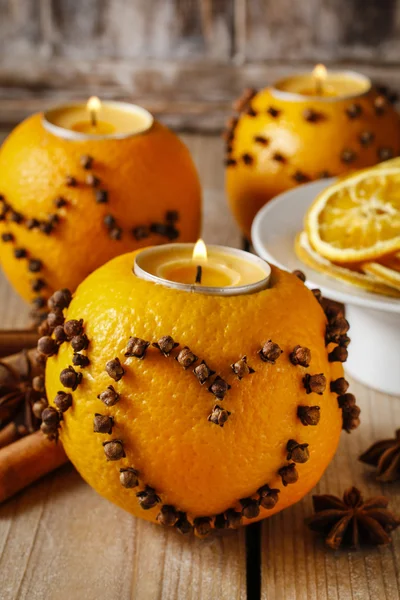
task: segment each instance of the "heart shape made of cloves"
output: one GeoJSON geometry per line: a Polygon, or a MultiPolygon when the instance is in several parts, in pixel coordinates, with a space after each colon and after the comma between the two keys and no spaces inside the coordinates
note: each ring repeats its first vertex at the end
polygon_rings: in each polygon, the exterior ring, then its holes
{"type": "MultiPolygon", "coordinates": [[[[337,393],[330,388],[330,383],[343,377],[342,364],[327,357],[335,346],[325,344],[326,316],[314,296],[297,277],[276,268],[272,269],[271,288],[253,295],[224,297],[189,294],[143,281],[132,274],[131,267],[134,253],[118,257],[89,276],[79,287],[65,315],[68,321],[81,319],[90,345],[83,351],[91,363],[74,369],[82,381],[76,381],[71,408],[63,414],[60,435],[67,453],[84,478],[100,493],[135,515],[154,521],[164,505],[191,518],[212,518],[230,509],[242,512],[246,523],[269,515],[297,501],[316,484],[335,452],[342,426],[342,416],[337,393]],[[317,426],[300,418],[299,407],[310,408],[320,406],[320,417],[317,426]],[[269,339],[282,350],[273,361],[263,360],[260,351],[269,339]],[[310,349],[309,367],[293,362],[292,353],[297,346],[310,349]],[[261,501],[263,485],[266,496],[269,489],[279,490],[279,501],[265,509],[261,501]],[[165,335],[180,343],[166,356],[156,346],[165,335]],[[112,420],[112,429],[105,427],[106,432],[93,431],[95,414],[112,420]],[[231,367],[243,360],[252,368],[240,379],[231,367]],[[322,374],[326,380],[325,388],[310,386],[309,376],[322,374]],[[215,373],[201,385],[196,367],[204,372],[204,364],[215,373]],[[112,386],[119,399],[106,405],[102,396],[112,386]],[[223,417],[215,413],[215,404],[223,411],[223,417]]],[[[71,366],[75,354],[67,341],[48,361],[46,375],[47,392],[51,403],[61,388],[60,373],[71,366]]]]}

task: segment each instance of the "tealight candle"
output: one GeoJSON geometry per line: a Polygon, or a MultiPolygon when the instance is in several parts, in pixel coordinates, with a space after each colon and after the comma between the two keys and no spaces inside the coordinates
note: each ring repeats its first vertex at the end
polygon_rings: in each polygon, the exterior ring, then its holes
{"type": "Polygon", "coordinates": [[[91,97],[86,104],[80,103],[64,105],[53,108],[44,113],[43,120],[44,127],[56,136],[72,140],[103,139],[121,139],[147,131],[153,124],[153,116],[142,107],[129,103],[114,101],[101,102],[98,97],[91,97]]]}
{"type": "Polygon", "coordinates": [[[367,93],[371,87],[371,81],[365,75],[350,71],[328,71],[324,65],[318,64],[311,73],[301,73],[278,81],[273,87],[272,92],[278,97],[287,98],[288,95],[297,95],[299,100],[304,100],[304,96],[313,96],[320,100],[329,100],[336,99],[341,100],[347,98],[356,97],[367,93]]]}
{"type": "Polygon", "coordinates": [[[134,273],[139,277],[172,288],[212,295],[224,295],[228,296],[253,293],[265,289],[268,285],[271,270],[269,264],[258,257],[243,251],[227,247],[211,245],[206,247],[203,241],[199,240],[196,245],[192,244],[170,244],[148,248],[136,255],[134,266],[134,273]]]}

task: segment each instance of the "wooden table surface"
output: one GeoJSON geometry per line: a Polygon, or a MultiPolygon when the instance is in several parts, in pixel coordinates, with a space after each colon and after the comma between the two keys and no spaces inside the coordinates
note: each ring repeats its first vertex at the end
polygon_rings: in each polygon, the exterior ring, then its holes
{"type": "MultiPolygon", "coordinates": [[[[354,552],[331,552],[304,524],[304,518],[312,513],[311,493],[296,505],[249,529],[229,532],[204,540],[182,538],[179,534],[134,518],[100,497],[80,478],[71,465],[67,465],[30,487],[0,507],[0,600],[81,600],[215,600],[331,600],[398,600],[400,596],[400,531],[393,533],[393,545],[383,548],[370,548],[354,552]],[[261,533],[260,567],[257,562],[257,535],[261,533]],[[257,592],[257,574],[261,568],[261,597],[257,592]],[[250,552],[246,562],[246,545],[250,552]]],[[[314,492],[339,495],[352,484],[359,487],[366,497],[382,493],[390,497],[392,508],[400,515],[400,484],[380,485],[375,482],[372,471],[356,459],[374,440],[393,437],[395,426],[400,427],[400,399],[375,392],[351,381],[351,389],[356,395],[362,411],[362,426],[350,435],[343,432],[338,453],[314,492]]],[[[204,237],[207,242],[240,246],[240,236],[226,207],[223,189],[222,142],[213,136],[183,136],[189,146],[200,171],[205,197],[204,237]]],[[[28,310],[0,274],[0,328],[23,327],[28,323],[28,310]]]]}

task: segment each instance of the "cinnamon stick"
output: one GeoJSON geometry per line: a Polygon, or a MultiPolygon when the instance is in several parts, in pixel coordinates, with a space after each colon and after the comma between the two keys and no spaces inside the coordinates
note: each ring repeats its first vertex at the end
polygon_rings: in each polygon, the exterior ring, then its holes
{"type": "Polygon", "coordinates": [[[16,353],[24,349],[29,349],[35,347],[39,336],[36,328],[32,329],[16,330],[0,330],[0,358],[12,354],[16,353]]]}
{"type": "Polygon", "coordinates": [[[39,430],[18,440],[11,444],[0,449],[0,503],[9,498],[38,479],[62,465],[66,463],[68,459],[60,442],[56,443],[49,441],[39,430]]]}

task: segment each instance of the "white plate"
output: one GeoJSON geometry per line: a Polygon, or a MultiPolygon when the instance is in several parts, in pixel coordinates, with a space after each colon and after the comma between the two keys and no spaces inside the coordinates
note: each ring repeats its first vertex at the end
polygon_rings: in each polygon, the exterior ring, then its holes
{"type": "Polygon", "coordinates": [[[308,286],[319,288],[324,296],[343,303],[388,312],[400,313],[400,300],[387,297],[369,292],[318,272],[303,263],[297,258],[294,248],[295,237],[303,228],[303,219],[308,208],[318,194],[329,185],[333,183],[334,179],[326,179],[319,181],[302,185],[283,193],[267,204],[258,212],[252,226],[252,243],[257,254],[266,260],[289,271],[300,269],[306,274],[308,286]]]}

